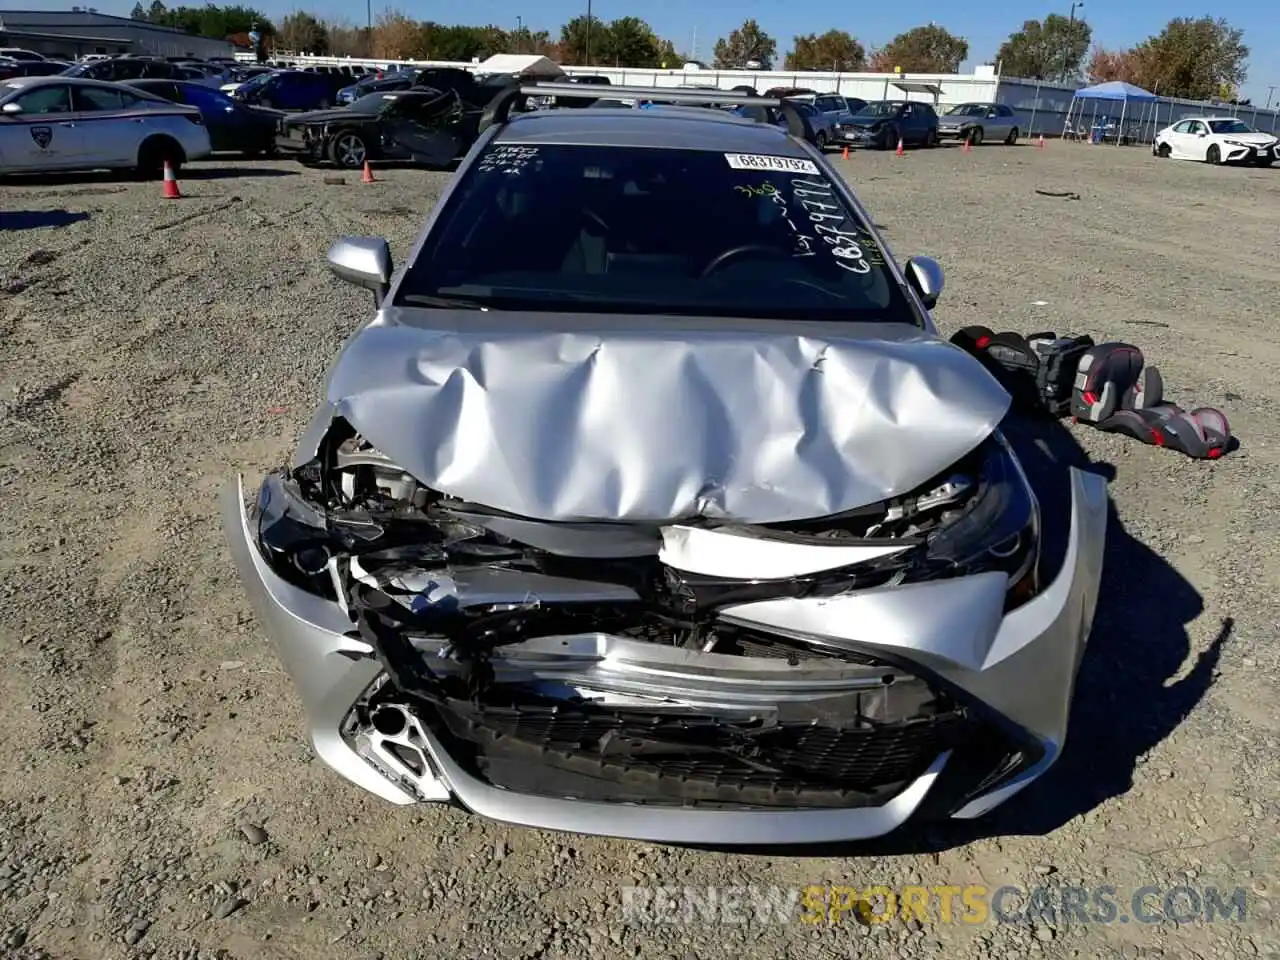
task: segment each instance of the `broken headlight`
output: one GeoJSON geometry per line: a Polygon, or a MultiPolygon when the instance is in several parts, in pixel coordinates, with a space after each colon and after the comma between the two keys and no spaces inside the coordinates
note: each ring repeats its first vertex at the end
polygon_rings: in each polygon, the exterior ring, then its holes
{"type": "Polygon", "coordinates": [[[1038,590],[1037,575],[1040,525],[1039,505],[1023,471],[1007,441],[997,431],[986,445],[982,465],[976,480],[977,488],[961,513],[928,537],[921,561],[926,579],[1000,571],[1009,575],[1011,603],[1016,605],[1030,598],[1038,590]]]}

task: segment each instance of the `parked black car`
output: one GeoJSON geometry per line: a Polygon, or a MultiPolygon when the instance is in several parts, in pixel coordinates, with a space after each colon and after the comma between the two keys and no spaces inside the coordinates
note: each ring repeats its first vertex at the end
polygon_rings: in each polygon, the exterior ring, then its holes
{"type": "Polygon", "coordinates": [[[465,102],[456,90],[417,89],[366,95],[347,107],[282,117],[277,138],[277,149],[306,163],[329,162],[346,169],[358,169],[367,161],[406,161],[433,166],[446,166],[463,154],[476,139],[482,109],[465,102]]]}
{"type": "Polygon", "coordinates": [[[131,81],[126,84],[167,100],[196,107],[200,112],[215,152],[237,152],[251,157],[276,153],[276,136],[279,120],[284,116],[283,112],[240,103],[221,91],[193,82],[152,79],[131,81]]]}
{"type": "Polygon", "coordinates": [[[44,59],[10,59],[0,58],[0,80],[5,80],[17,77],[57,75],[67,68],[67,64],[44,59]]]}
{"type": "Polygon", "coordinates": [[[844,118],[833,127],[830,142],[832,146],[843,145],[881,149],[894,148],[900,141],[905,146],[936,146],[938,142],[938,117],[931,104],[911,101],[870,101],[856,112],[844,118]]]}
{"type": "Polygon", "coordinates": [[[137,56],[126,56],[112,59],[76,64],[64,70],[63,75],[110,82],[121,82],[138,79],[182,79],[185,69],[162,59],[137,56]]]}

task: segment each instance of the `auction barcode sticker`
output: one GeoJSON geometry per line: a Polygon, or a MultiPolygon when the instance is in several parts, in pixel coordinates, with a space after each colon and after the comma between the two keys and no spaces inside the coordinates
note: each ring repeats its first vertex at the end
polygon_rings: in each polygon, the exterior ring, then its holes
{"type": "Polygon", "coordinates": [[[816,164],[809,160],[778,156],[735,154],[724,154],[730,166],[735,169],[771,171],[817,175],[819,171],[816,164]]]}

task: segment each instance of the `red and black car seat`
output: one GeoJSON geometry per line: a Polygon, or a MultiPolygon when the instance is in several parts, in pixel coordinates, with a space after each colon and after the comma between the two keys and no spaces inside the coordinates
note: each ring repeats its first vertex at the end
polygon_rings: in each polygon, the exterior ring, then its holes
{"type": "Polygon", "coordinates": [[[1148,444],[1174,449],[1196,459],[1217,459],[1226,452],[1232,438],[1226,415],[1219,409],[1203,407],[1187,411],[1164,400],[1162,378],[1157,367],[1146,365],[1141,350],[1130,344],[1111,342],[1091,347],[1078,362],[1070,411],[1076,420],[1107,432],[1118,432],[1148,444]]]}
{"type": "Polygon", "coordinates": [[[1070,412],[1072,394],[1078,360],[1095,342],[1087,336],[1059,337],[1053,331],[1039,332],[1025,336],[1012,332],[996,333],[984,326],[968,326],[959,331],[950,341],[976,357],[1011,394],[1016,410],[1046,413],[1059,418],[1070,412]]]}

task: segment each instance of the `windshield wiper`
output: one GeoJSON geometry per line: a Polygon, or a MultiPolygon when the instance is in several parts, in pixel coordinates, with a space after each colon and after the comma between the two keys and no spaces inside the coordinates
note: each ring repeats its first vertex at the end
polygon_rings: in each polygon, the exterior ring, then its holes
{"type": "Polygon", "coordinates": [[[450,297],[422,294],[405,294],[402,299],[407,305],[461,309],[486,311],[490,309],[488,305],[472,299],[450,297]]]}

